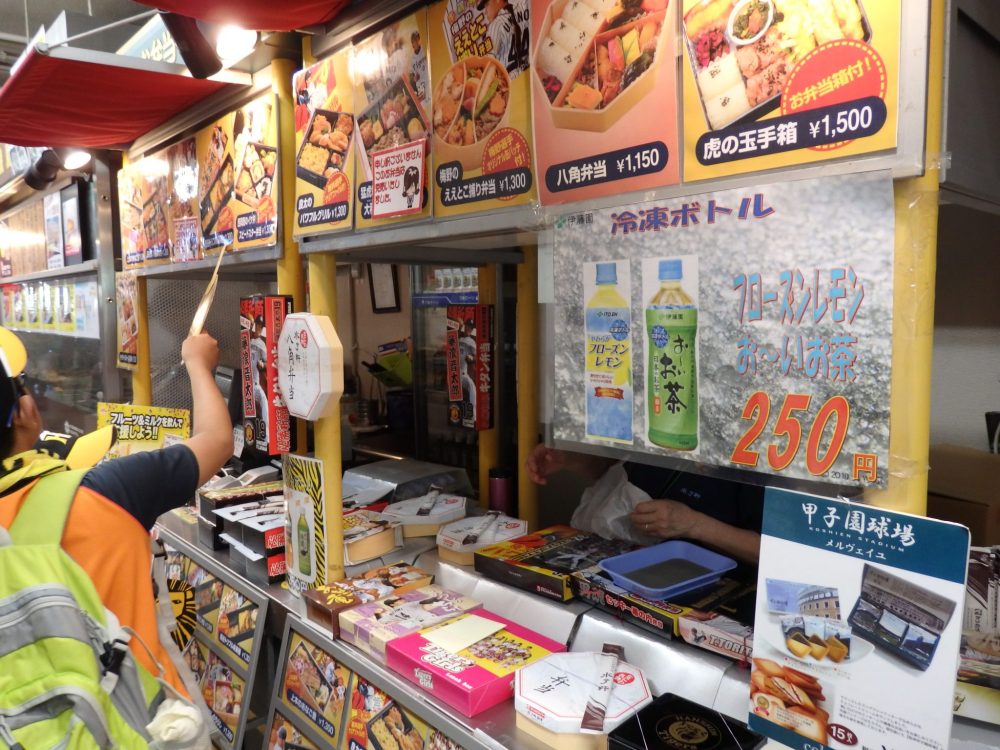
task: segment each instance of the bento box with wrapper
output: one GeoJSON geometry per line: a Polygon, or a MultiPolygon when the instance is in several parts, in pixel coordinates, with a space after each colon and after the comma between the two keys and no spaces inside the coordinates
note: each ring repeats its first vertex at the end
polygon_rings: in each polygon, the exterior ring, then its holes
{"type": "Polygon", "coordinates": [[[462,565],[470,566],[474,564],[474,552],[484,547],[521,536],[527,532],[527,522],[521,519],[512,518],[501,513],[494,511],[485,515],[465,518],[445,525],[438,531],[436,539],[440,559],[462,565]]]}
{"type": "Polygon", "coordinates": [[[415,537],[435,536],[443,525],[464,517],[466,512],[466,498],[456,495],[445,494],[435,489],[423,496],[391,504],[382,512],[383,518],[401,524],[405,538],[415,537]]]}

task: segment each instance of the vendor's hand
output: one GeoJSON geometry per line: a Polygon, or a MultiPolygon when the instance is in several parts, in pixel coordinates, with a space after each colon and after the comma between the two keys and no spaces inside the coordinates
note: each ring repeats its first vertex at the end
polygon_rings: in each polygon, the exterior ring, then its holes
{"type": "Polygon", "coordinates": [[[525,468],[530,479],[537,484],[543,485],[547,484],[547,477],[552,474],[566,467],[567,463],[567,456],[565,452],[552,448],[540,443],[535,448],[532,453],[526,461],[525,468]]]}
{"type": "Polygon", "coordinates": [[[214,370],[219,361],[219,348],[218,343],[213,337],[206,333],[189,336],[182,344],[182,360],[189,369],[193,367],[203,367],[210,371],[214,370]]]}
{"type": "Polygon", "coordinates": [[[697,525],[701,517],[700,513],[681,503],[670,500],[651,500],[637,504],[629,518],[639,531],[647,535],[669,539],[681,537],[694,538],[697,525]]]}

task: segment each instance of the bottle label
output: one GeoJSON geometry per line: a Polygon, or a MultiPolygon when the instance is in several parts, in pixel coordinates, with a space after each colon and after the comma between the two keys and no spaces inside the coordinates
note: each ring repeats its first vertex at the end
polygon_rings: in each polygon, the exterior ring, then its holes
{"type": "Polygon", "coordinates": [[[663,447],[690,450],[697,446],[698,430],[698,412],[696,352],[697,310],[691,306],[658,306],[648,308],[646,313],[648,371],[647,380],[648,430],[650,442],[663,447]]]}
{"type": "Polygon", "coordinates": [[[633,435],[632,412],[632,387],[631,322],[629,308],[615,308],[595,307],[586,310],[586,368],[585,377],[586,399],[586,436],[631,444],[633,435]]]}

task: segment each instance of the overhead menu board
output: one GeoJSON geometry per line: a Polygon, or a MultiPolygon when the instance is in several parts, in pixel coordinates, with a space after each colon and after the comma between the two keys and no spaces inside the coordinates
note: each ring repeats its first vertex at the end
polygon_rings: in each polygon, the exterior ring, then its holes
{"type": "Polygon", "coordinates": [[[198,684],[219,737],[217,741],[222,748],[242,748],[248,706],[263,638],[267,599],[248,587],[245,582],[215,564],[209,565],[167,546],[167,582],[177,624],[172,635],[198,684]]]}
{"type": "Polygon", "coordinates": [[[474,0],[443,0],[429,7],[430,44],[432,83],[432,151],[434,155],[433,195],[435,217],[450,217],[534,202],[537,195],[531,141],[530,46],[530,6],[528,0],[485,3],[474,0]]]}
{"type": "Polygon", "coordinates": [[[295,159],[296,179],[294,235],[299,236],[353,228],[353,220],[355,141],[354,101],[350,76],[351,50],[346,48],[297,73],[292,80],[295,97],[295,159]]]}
{"type": "Polygon", "coordinates": [[[533,46],[530,71],[535,149],[538,166],[538,188],[543,204],[555,204],[674,184],[679,180],[679,169],[675,37],[676,2],[655,0],[609,7],[600,0],[533,0],[531,18],[533,46]]]}
{"type": "Polygon", "coordinates": [[[376,34],[355,44],[353,51],[354,103],[357,123],[356,208],[355,227],[361,230],[389,222],[427,218],[432,214],[433,205],[429,195],[431,160],[430,138],[431,84],[428,48],[430,44],[426,8],[379,30],[376,34]]]}
{"type": "Polygon", "coordinates": [[[559,440],[624,447],[635,452],[792,477],[882,488],[887,480],[891,356],[894,223],[892,181],[886,172],[769,185],[766,189],[736,189],[566,216],[555,229],[555,377],[554,436],[559,440]]]}
{"type": "Polygon", "coordinates": [[[226,115],[196,134],[196,149],[198,164],[198,203],[204,250],[210,252],[227,245],[234,245],[236,250],[275,244],[277,229],[278,158],[277,147],[277,119],[273,114],[273,96],[266,95],[243,107],[226,115]]]}
{"type": "Polygon", "coordinates": [[[682,0],[684,167],[685,182],[810,163],[888,150],[896,147],[901,15],[900,0],[865,2],[858,0],[682,0]]]}

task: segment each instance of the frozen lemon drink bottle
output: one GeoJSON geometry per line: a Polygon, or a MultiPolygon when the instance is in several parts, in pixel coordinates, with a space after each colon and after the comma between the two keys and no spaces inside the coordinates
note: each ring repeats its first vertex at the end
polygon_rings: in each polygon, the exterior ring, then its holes
{"type": "Polygon", "coordinates": [[[590,437],[626,443],[632,443],[632,393],[630,313],[629,302],[619,293],[616,263],[596,263],[596,291],[586,305],[586,364],[585,377],[586,399],[586,435],[590,437]]]}
{"type": "Polygon", "coordinates": [[[659,260],[658,271],[660,289],[650,301],[645,313],[646,317],[648,367],[647,387],[648,421],[648,435],[651,442],[663,447],[681,450],[693,450],[698,444],[698,406],[696,360],[697,309],[692,299],[682,288],[683,268],[681,259],[659,260]]]}

